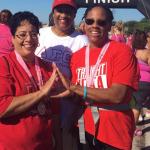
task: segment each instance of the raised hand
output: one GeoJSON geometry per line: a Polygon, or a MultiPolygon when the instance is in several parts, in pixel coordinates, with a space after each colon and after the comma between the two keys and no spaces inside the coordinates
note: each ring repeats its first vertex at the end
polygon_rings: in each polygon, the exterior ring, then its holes
{"type": "Polygon", "coordinates": [[[57,66],[53,63],[53,69],[54,67],[57,71],[59,77],[59,81],[58,80],[57,85],[59,83],[59,86],[55,86],[58,88],[56,90],[55,88],[57,94],[52,95],[49,97],[54,98],[60,98],[65,97],[71,95],[70,86],[70,80],[65,77],[61,72],[57,66]]]}
{"type": "Polygon", "coordinates": [[[71,89],[70,88],[70,82],[71,84],[70,80],[65,77],[61,72],[58,67],[56,69],[61,81],[63,85],[66,89],[67,90],[71,89]]]}
{"type": "Polygon", "coordinates": [[[44,97],[45,96],[49,96],[51,91],[53,87],[55,82],[57,81],[58,77],[57,69],[55,68],[53,68],[53,70],[52,74],[50,78],[45,84],[45,85],[42,86],[40,90],[42,92],[43,92],[44,97]]]}

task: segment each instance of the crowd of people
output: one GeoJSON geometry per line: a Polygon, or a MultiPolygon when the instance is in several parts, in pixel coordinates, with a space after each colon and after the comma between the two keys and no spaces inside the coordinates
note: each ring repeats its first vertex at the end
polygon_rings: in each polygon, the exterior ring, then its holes
{"type": "Polygon", "coordinates": [[[124,33],[123,26],[123,22],[117,22],[114,26],[113,21],[114,17],[112,11],[107,7],[100,5],[95,5],[87,8],[83,16],[83,18],[78,29],[75,28],[74,20],[78,9],[77,5],[74,0],[54,0],[52,6],[52,11],[48,14],[49,21],[48,26],[42,27],[38,17],[31,12],[27,11],[22,11],[12,14],[10,10],[5,9],[0,12],[0,134],[0,150],[98,150],[131,150],[134,138],[139,135],[139,130],[143,136],[142,130],[138,129],[137,125],[141,115],[145,120],[145,115],[142,110],[146,108],[147,114],[150,110],[150,32],[146,32],[139,30],[135,30],[135,32],[127,38],[124,33]]]}

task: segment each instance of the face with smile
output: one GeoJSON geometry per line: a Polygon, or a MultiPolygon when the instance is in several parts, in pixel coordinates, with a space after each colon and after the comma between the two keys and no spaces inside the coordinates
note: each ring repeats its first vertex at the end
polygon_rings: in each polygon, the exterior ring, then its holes
{"type": "Polygon", "coordinates": [[[54,8],[53,13],[53,17],[55,29],[59,30],[61,32],[65,32],[69,31],[72,27],[73,25],[76,12],[76,10],[72,7],[68,5],[59,5],[61,6],[56,6],[58,7],[54,8]]]}
{"type": "Polygon", "coordinates": [[[110,31],[111,23],[107,17],[107,14],[105,9],[101,7],[94,7],[88,11],[86,16],[85,17],[85,27],[86,35],[87,35],[91,46],[98,47],[98,46],[102,46],[104,42],[108,40],[108,32],[110,31]]]}
{"type": "Polygon", "coordinates": [[[20,23],[20,26],[17,27],[15,34],[13,37],[13,42],[15,49],[22,57],[26,57],[30,59],[30,57],[33,57],[34,56],[34,52],[38,45],[38,34],[36,28],[37,27],[35,27],[30,23],[26,20],[25,20],[20,23]]]}

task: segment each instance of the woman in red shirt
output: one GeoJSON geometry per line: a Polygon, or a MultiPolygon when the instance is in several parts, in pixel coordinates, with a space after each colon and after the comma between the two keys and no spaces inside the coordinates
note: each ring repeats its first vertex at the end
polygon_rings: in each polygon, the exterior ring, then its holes
{"type": "Polygon", "coordinates": [[[130,48],[124,43],[114,41],[110,41],[108,37],[108,33],[111,28],[113,17],[112,13],[109,9],[102,6],[94,6],[87,9],[84,16],[85,22],[85,29],[89,42],[88,46],[82,48],[73,54],[71,61],[72,83],[65,79],[61,72],[57,69],[63,83],[67,90],[66,92],[56,96],[65,96],[63,95],[71,92],[79,95],[78,100],[81,102],[84,109],[83,114],[79,121],[80,140],[81,144],[80,150],[84,149],[89,150],[119,150],[117,149],[126,150],[131,150],[133,134],[134,133],[135,125],[133,113],[129,106],[133,91],[137,89],[138,82],[139,76],[139,71],[136,59],[130,48]]]}
{"type": "Polygon", "coordinates": [[[29,12],[19,12],[14,14],[10,21],[10,25],[11,31],[13,37],[14,51],[7,55],[0,58],[0,123],[0,150],[8,149],[15,150],[52,150],[52,131],[53,115],[57,116],[57,110],[54,106],[54,102],[49,98],[52,92],[52,87],[54,83],[57,76],[56,69],[53,69],[51,65],[38,58],[34,53],[38,45],[38,35],[39,31],[40,23],[37,17],[33,14],[29,12]]]}

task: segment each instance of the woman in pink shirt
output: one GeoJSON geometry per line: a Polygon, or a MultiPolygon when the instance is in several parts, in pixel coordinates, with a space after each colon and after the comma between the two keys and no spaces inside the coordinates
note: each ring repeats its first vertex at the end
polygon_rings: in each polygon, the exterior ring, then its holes
{"type": "Polygon", "coordinates": [[[0,57],[9,53],[13,50],[13,45],[11,39],[12,41],[12,37],[9,26],[8,27],[8,23],[12,15],[12,14],[9,10],[5,9],[1,11],[0,14],[0,57]]]}
{"type": "Polygon", "coordinates": [[[116,25],[112,27],[112,33],[111,40],[113,40],[119,42],[125,43],[126,42],[123,32],[123,23],[122,22],[118,22],[115,24],[116,25]]]}
{"type": "Polygon", "coordinates": [[[135,119],[136,123],[137,123],[139,118],[140,112],[143,109],[141,108],[145,108],[149,109],[150,107],[150,101],[148,100],[150,97],[150,49],[146,48],[145,47],[147,43],[147,37],[145,32],[144,31],[136,30],[134,34],[133,35],[132,47],[133,47],[135,51],[135,55],[138,60],[139,65],[140,69],[140,76],[141,76],[139,84],[139,90],[133,94],[136,100],[136,108],[132,111],[134,111],[135,119]]]}

